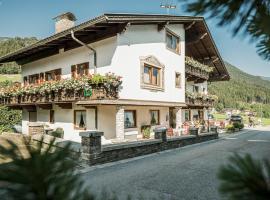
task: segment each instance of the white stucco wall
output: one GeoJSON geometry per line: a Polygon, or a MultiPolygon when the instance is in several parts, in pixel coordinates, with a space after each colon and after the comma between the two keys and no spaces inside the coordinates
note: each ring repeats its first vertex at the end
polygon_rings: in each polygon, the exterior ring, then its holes
{"type": "MultiPolygon", "coordinates": [[[[158,33],[156,25],[134,25],[127,28],[127,30],[123,33],[119,34],[115,37],[110,38],[91,44],[97,51],[97,72],[103,74],[108,72],[112,72],[123,77],[123,89],[120,93],[120,98],[122,99],[145,100],[175,102],[184,102],[185,80],[185,69],[184,65],[185,49],[185,34],[183,25],[167,25],[167,28],[172,31],[180,37],[180,55],[168,50],[165,43],[166,33],[165,29],[159,32],[158,33]],[[151,91],[147,89],[142,89],[140,81],[141,74],[140,57],[149,56],[151,55],[155,56],[159,61],[165,65],[164,81],[165,91],[151,91]],[[175,88],[175,72],[181,72],[182,88],[175,88]]],[[[30,63],[22,66],[22,76],[34,74],[49,71],[55,69],[62,68],[62,78],[71,77],[71,65],[77,64],[85,62],[90,62],[90,71],[93,72],[93,54],[83,46],[75,49],[71,50],[30,63]]]]}
{"type": "Polygon", "coordinates": [[[187,91],[192,92],[193,92],[193,86],[198,86],[199,88],[199,93],[203,92],[203,88],[205,88],[205,94],[209,93],[208,92],[208,86],[207,81],[206,81],[202,83],[195,83],[192,81],[186,83],[186,87],[187,91]]]}

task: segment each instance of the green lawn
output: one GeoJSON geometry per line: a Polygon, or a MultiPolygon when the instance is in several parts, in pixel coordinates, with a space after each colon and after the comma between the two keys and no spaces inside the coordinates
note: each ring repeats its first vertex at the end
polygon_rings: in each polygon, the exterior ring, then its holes
{"type": "Polygon", "coordinates": [[[0,82],[7,81],[5,80],[16,82],[21,82],[21,75],[19,74],[5,75],[7,74],[0,74],[0,82]]]}
{"type": "MultiPolygon", "coordinates": [[[[214,114],[215,119],[218,120],[224,120],[226,119],[226,115],[221,113],[218,113],[214,114]]],[[[270,118],[262,118],[262,121],[263,125],[270,125],[270,118]]],[[[248,122],[248,117],[246,116],[242,116],[244,120],[244,123],[247,124],[248,122]]],[[[256,117],[255,120],[256,121],[259,119],[256,117]]]]}

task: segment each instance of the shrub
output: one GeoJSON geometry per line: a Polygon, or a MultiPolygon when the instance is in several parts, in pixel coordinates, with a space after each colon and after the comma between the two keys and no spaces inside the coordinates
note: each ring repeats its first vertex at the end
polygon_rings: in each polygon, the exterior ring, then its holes
{"type": "Polygon", "coordinates": [[[242,123],[240,123],[240,129],[243,129],[244,128],[244,124],[242,123]]]}
{"type": "Polygon", "coordinates": [[[240,123],[238,122],[234,122],[233,125],[235,129],[240,129],[240,123]]]}
{"type": "Polygon", "coordinates": [[[151,131],[150,126],[146,125],[147,126],[142,126],[142,130],[143,138],[148,139],[150,138],[150,135],[151,131]]]}
{"type": "Polygon", "coordinates": [[[57,128],[56,130],[51,132],[50,135],[55,137],[62,138],[63,138],[64,134],[64,130],[61,128],[57,128]]]}
{"type": "Polygon", "coordinates": [[[5,106],[0,106],[0,133],[5,132],[12,131],[12,127],[17,124],[21,124],[22,116],[21,111],[16,110],[12,110],[5,106]]]}
{"type": "Polygon", "coordinates": [[[227,132],[233,132],[235,128],[233,124],[229,124],[225,127],[227,132]]]}
{"type": "Polygon", "coordinates": [[[12,161],[8,164],[0,165],[0,181],[6,183],[1,185],[1,190],[6,193],[1,195],[1,199],[18,199],[22,200],[41,199],[74,200],[95,199],[88,191],[87,188],[83,187],[83,183],[78,174],[76,174],[77,162],[78,162],[75,158],[69,159],[72,155],[70,148],[70,143],[62,147],[64,148],[58,148],[54,150],[54,139],[47,145],[43,145],[43,141],[41,141],[34,147],[28,144],[26,140],[24,141],[23,145],[18,146],[12,140],[7,140],[8,146],[0,145],[0,155],[12,161]],[[29,155],[26,159],[25,155],[29,155]],[[23,155],[22,151],[25,152],[23,155]]]}

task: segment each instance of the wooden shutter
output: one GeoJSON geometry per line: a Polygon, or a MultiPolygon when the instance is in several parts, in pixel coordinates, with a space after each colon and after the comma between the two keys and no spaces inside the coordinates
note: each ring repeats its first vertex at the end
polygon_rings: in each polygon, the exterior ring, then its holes
{"type": "Polygon", "coordinates": [[[71,68],[71,70],[72,78],[76,78],[76,72],[77,74],[76,69],[76,65],[72,65],[71,68]]]}
{"type": "Polygon", "coordinates": [[[58,69],[56,70],[55,71],[56,80],[59,80],[57,81],[61,80],[61,73],[62,75],[61,71],[63,70],[60,69],[58,69]]]}
{"type": "Polygon", "coordinates": [[[23,81],[24,85],[27,85],[28,83],[28,77],[26,76],[24,76],[23,81]]]}
{"type": "Polygon", "coordinates": [[[84,64],[84,75],[88,76],[89,74],[89,62],[88,62],[84,64]]]}
{"type": "Polygon", "coordinates": [[[40,73],[39,78],[39,82],[42,83],[44,82],[44,73],[40,73]]]}

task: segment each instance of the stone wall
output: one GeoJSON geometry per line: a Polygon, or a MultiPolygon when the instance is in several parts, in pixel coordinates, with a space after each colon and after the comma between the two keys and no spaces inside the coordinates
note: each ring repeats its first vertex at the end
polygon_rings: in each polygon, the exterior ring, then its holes
{"type": "MultiPolygon", "coordinates": [[[[184,136],[168,139],[167,140],[166,133],[160,132],[156,132],[156,139],[151,140],[134,142],[117,144],[109,145],[104,145],[101,150],[97,153],[90,153],[89,147],[88,145],[87,151],[82,153],[84,161],[85,161],[90,165],[94,165],[99,164],[116,161],[133,157],[145,155],[170,149],[182,147],[188,145],[216,139],[218,138],[218,133],[210,133],[202,135],[192,135],[184,136]]],[[[91,138],[95,140],[94,136],[91,138]]],[[[84,140],[86,139],[81,139],[84,140]]]]}
{"type": "Polygon", "coordinates": [[[44,134],[44,124],[33,122],[29,122],[28,126],[29,128],[28,132],[30,136],[40,134],[44,134]]]}

